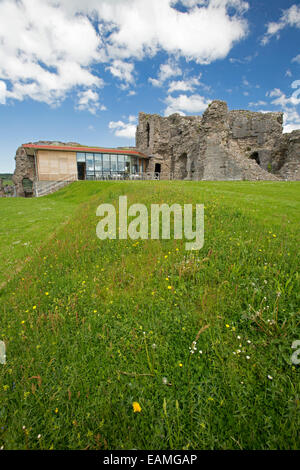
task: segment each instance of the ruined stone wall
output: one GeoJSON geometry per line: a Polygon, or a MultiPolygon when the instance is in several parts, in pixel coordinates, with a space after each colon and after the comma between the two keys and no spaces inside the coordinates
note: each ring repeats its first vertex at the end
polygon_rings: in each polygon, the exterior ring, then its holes
{"type": "Polygon", "coordinates": [[[273,149],[278,143],[282,135],[283,113],[263,113],[246,111],[240,110],[242,111],[230,111],[229,114],[230,138],[236,141],[241,154],[250,159],[254,153],[258,153],[259,163],[260,167],[267,171],[271,171],[272,153],[273,149]]]}
{"type": "Polygon", "coordinates": [[[152,156],[149,162],[148,170],[153,172],[157,163],[161,164],[161,179],[216,180],[264,180],[295,179],[299,178],[299,158],[300,130],[286,136],[282,134],[283,113],[262,113],[246,111],[229,111],[226,103],[222,101],[213,101],[202,116],[183,116],[176,114],[166,117],[140,113],[136,137],[136,146],[139,151],[152,156]]]}
{"type": "Polygon", "coordinates": [[[25,149],[22,147],[18,147],[15,158],[16,162],[16,166],[14,174],[12,178],[16,188],[16,196],[26,197],[23,185],[23,179],[29,179],[33,183],[35,180],[35,162],[33,156],[27,156],[25,149]]]}
{"type": "Polygon", "coordinates": [[[189,170],[189,159],[197,150],[198,133],[200,128],[202,118],[200,116],[192,117],[185,117],[175,114],[169,117],[162,117],[158,115],[152,115],[141,113],[139,115],[139,123],[136,135],[136,146],[141,152],[151,156],[147,168],[148,172],[154,172],[156,164],[161,164],[161,179],[182,179],[188,176],[189,170]]]}
{"type": "Polygon", "coordinates": [[[0,197],[4,197],[5,195],[3,181],[1,177],[0,179],[0,197]]]}
{"type": "Polygon", "coordinates": [[[300,181],[300,130],[297,130],[290,133],[283,134],[279,140],[276,146],[273,148],[271,157],[272,171],[277,175],[283,179],[300,181]]]}

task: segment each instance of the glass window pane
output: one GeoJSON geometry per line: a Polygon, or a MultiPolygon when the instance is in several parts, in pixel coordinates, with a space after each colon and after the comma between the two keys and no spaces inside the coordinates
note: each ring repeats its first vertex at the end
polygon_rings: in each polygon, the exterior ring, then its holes
{"type": "Polygon", "coordinates": [[[115,172],[117,171],[117,155],[113,155],[112,153],[111,158],[111,170],[115,172]]]}
{"type": "Polygon", "coordinates": [[[108,154],[103,154],[103,171],[108,172],[110,171],[110,155],[108,154]]]}
{"type": "Polygon", "coordinates": [[[86,154],[86,160],[87,170],[90,171],[94,171],[94,158],[93,154],[86,154]]]}
{"type": "Polygon", "coordinates": [[[135,157],[131,157],[131,173],[137,173],[138,171],[137,158],[135,157]]]}
{"type": "Polygon", "coordinates": [[[125,170],[125,159],[124,155],[118,155],[118,171],[120,172],[124,172],[125,170]]]}
{"type": "Polygon", "coordinates": [[[87,161],[85,159],[85,153],[77,153],[77,162],[83,162],[87,161]]]}
{"type": "Polygon", "coordinates": [[[94,155],[95,161],[95,171],[102,172],[102,154],[96,154],[94,155]]]}

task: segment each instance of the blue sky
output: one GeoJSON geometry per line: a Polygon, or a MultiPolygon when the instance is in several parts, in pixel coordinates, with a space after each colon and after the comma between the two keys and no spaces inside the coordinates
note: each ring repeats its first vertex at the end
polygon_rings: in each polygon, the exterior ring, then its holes
{"type": "Polygon", "coordinates": [[[212,99],[226,100],[230,109],[250,109],[254,111],[284,111],[284,131],[289,132],[300,127],[300,4],[294,0],[248,0],[123,0],[0,0],[0,172],[13,172],[15,149],[23,143],[44,140],[72,141],[95,146],[132,146],[139,111],[167,115],[177,112],[184,114],[202,114],[212,99]]]}

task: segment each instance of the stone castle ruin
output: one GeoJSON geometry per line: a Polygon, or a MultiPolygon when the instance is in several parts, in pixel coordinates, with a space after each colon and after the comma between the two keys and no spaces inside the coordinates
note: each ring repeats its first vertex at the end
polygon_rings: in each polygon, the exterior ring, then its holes
{"type": "Polygon", "coordinates": [[[201,116],[183,116],[176,114],[167,117],[151,114],[140,113],[136,134],[136,148],[106,149],[82,146],[78,143],[44,142],[25,144],[18,148],[15,159],[16,167],[13,179],[17,196],[29,196],[38,195],[37,188],[42,187],[42,195],[58,189],[63,185],[75,180],[88,179],[122,179],[209,180],[248,180],[252,181],[263,180],[277,181],[284,180],[300,180],[300,130],[283,134],[283,113],[279,112],[264,113],[241,110],[229,111],[225,101],[213,101],[201,116]]]}
{"type": "Polygon", "coordinates": [[[160,179],[202,180],[300,180],[300,130],[287,134],[283,134],[283,113],[279,112],[264,113],[239,110],[229,111],[226,102],[220,101],[213,101],[202,116],[182,116],[178,114],[174,114],[169,117],[140,113],[136,136],[136,146],[139,151],[149,156],[148,171],[160,173],[160,179]]]}

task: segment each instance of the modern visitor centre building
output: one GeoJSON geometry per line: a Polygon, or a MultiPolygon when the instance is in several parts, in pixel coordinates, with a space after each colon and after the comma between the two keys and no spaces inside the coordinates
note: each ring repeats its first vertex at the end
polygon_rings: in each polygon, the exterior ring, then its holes
{"type": "Polygon", "coordinates": [[[121,180],[126,179],[131,180],[146,179],[146,168],[148,157],[134,149],[126,148],[113,149],[58,143],[46,143],[24,144],[18,149],[16,159],[16,171],[14,176],[17,195],[30,196],[34,195],[39,196],[56,190],[72,181],[83,180],[121,180]],[[20,172],[21,179],[18,178],[18,169],[20,172]]]}

